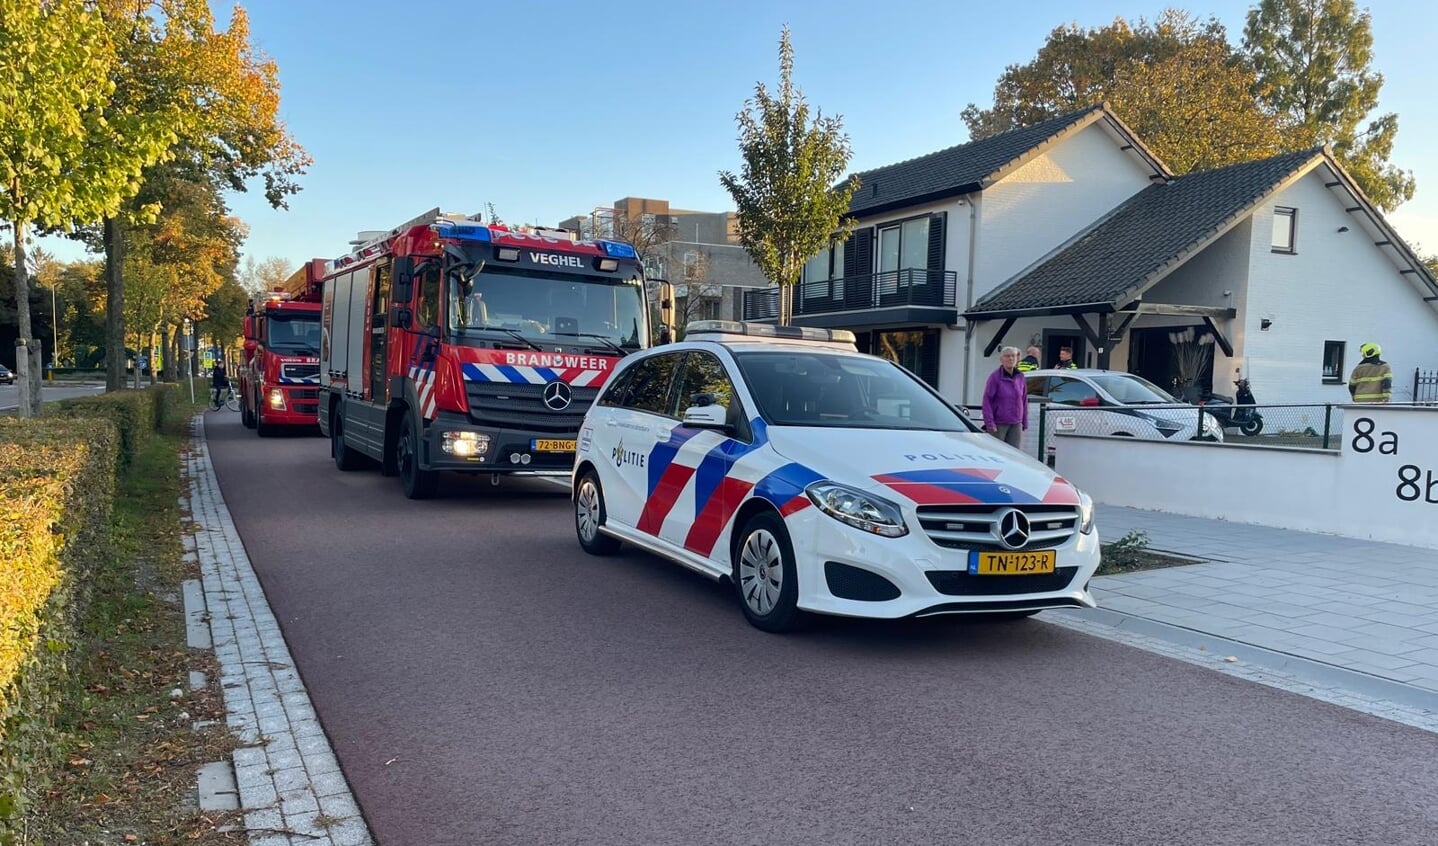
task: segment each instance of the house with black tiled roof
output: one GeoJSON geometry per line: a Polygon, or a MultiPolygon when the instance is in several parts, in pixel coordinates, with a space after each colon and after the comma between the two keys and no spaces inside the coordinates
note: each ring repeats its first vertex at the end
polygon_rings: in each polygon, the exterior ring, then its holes
{"type": "MultiPolygon", "coordinates": [[[[1214,350],[1192,390],[1229,388],[1238,374],[1250,378],[1262,403],[1347,401],[1344,383],[1363,342],[1380,342],[1397,375],[1394,400],[1411,398],[1414,369],[1438,363],[1438,282],[1328,152],[1320,148],[1176,178],[1106,106],[1099,105],[1018,130],[865,172],[849,209],[858,224],[850,239],[810,261],[794,294],[794,324],[854,330],[863,349],[901,362],[955,401],[972,405],[1002,346],[1040,344],[1047,365],[1057,360],[1059,346],[1071,346],[1080,365],[1136,372],[1165,387],[1173,386],[1175,355],[1170,335],[1189,327],[1214,350]]],[[[774,291],[747,293],[745,319],[772,319],[778,302],[774,291]]]]}

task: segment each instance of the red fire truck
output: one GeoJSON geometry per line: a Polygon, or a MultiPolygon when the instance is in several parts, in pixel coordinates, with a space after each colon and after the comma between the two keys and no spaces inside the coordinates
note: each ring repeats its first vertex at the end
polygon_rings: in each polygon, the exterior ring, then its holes
{"type": "Polygon", "coordinates": [[[319,404],[321,281],[325,264],[308,263],[274,291],[254,298],[244,322],[244,361],[239,369],[238,390],[243,424],[263,437],[273,434],[279,426],[315,426],[319,404]]]}
{"type": "Polygon", "coordinates": [[[336,467],[348,471],[374,461],[385,475],[399,475],[406,497],[423,499],[435,493],[438,472],[450,470],[494,474],[568,473],[583,415],[623,355],[649,345],[649,325],[641,263],[633,246],[615,241],[578,241],[562,230],[512,228],[434,209],[390,230],[362,233],[353,252],[333,261],[324,278],[320,364],[320,429],[329,436],[336,467]]]}

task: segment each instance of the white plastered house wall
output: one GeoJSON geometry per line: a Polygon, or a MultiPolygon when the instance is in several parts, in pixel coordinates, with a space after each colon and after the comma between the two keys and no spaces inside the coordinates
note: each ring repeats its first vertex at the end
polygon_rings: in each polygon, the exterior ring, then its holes
{"type": "MultiPolygon", "coordinates": [[[[1105,120],[1101,119],[1058,139],[975,196],[973,229],[961,228],[951,219],[950,237],[965,236],[974,239],[972,271],[966,264],[950,264],[959,274],[958,302],[961,313],[984,295],[1062,245],[1150,184],[1155,170],[1134,153],[1120,149],[1129,143],[1105,120]]],[[[966,334],[961,330],[945,330],[941,343],[940,390],[946,397],[977,405],[987,376],[998,364],[997,353],[985,358],[984,351],[1003,321],[980,322],[965,348],[966,334]]],[[[1030,337],[1049,327],[1078,328],[1070,318],[1035,318],[1018,320],[1006,334],[1003,344],[1024,347],[1030,337]]],[[[951,261],[956,255],[951,239],[949,251],[951,261]]]]}
{"type": "Polygon", "coordinates": [[[1376,244],[1391,238],[1368,214],[1345,210],[1361,205],[1346,189],[1326,185],[1339,179],[1323,162],[1265,200],[1252,216],[1250,266],[1242,311],[1242,346],[1235,346],[1235,364],[1250,378],[1260,403],[1348,402],[1346,379],[1360,359],[1358,348],[1369,340],[1380,344],[1394,372],[1393,401],[1411,401],[1414,368],[1431,368],[1438,360],[1438,310],[1423,298],[1433,295],[1415,273],[1402,273],[1393,246],[1376,244]],[[1275,208],[1296,208],[1295,254],[1276,253],[1271,249],[1275,208]],[[1322,377],[1325,341],[1344,343],[1343,367],[1340,382],[1326,385],[1322,377]],[[1267,331],[1261,328],[1264,319],[1271,321],[1267,331]]]}

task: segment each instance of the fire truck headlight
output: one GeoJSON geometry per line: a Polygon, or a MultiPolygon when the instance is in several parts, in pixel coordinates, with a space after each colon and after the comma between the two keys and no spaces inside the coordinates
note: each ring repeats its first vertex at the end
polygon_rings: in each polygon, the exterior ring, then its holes
{"type": "Polygon", "coordinates": [[[489,436],[481,433],[463,432],[444,432],[442,438],[442,451],[459,458],[467,458],[482,457],[488,450],[490,443],[489,436]]]}
{"type": "Polygon", "coordinates": [[[268,393],[267,401],[270,408],[278,410],[284,410],[286,406],[283,390],[279,388],[272,388],[268,393]]]}

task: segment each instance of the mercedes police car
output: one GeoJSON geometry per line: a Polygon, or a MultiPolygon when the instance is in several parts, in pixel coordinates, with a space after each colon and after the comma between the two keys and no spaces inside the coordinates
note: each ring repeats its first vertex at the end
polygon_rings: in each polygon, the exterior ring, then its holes
{"type": "Polygon", "coordinates": [[[624,541],[734,586],[748,621],[765,631],[786,631],[800,624],[809,612],[875,618],[958,614],[1017,618],[1052,608],[1094,606],[1087,586],[1099,563],[1100,546],[1090,499],[1048,468],[982,431],[912,373],[884,359],[856,352],[851,332],[718,321],[691,323],[685,341],[644,350],[626,357],[586,415],[579,436],[572,481],[579,544],[593,555],[613,554],[624,541]]]}

